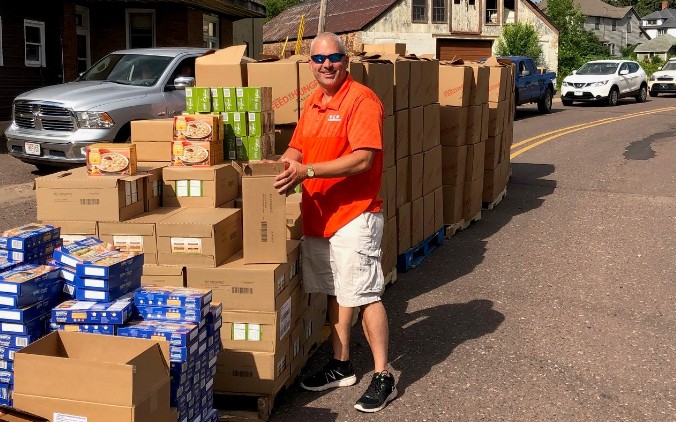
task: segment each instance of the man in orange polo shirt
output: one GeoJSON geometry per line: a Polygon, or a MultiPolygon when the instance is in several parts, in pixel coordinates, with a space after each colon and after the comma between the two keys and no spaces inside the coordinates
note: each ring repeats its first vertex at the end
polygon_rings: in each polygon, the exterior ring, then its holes
{"type": "Polygon", "coordinates": [[[356,377],[349,359],[350,335],[354,308],[361,307],[363,328],[373,355],[375,371],[368,388],[354,407],[365,412],[375,412],[384,408],[397,394],[394,376],[388,371],[388,346],[389,336],[387,316],[380,297],[384,289],[384,278],[381,266],[381,243],[384,221],[381,211],[382,201],[379,197],[383,162],[382,146],[383,128],[383,105],[372,90],[354,81],[348,73],[348,58],[342,41],[333,33],[322,33],[312,41],[310,66],[320,87],[306,102],[292,139],[281,160],[288,163],[288,169],[278,176],[275,185],[281,194],[303,183],[302,209],[304,238],[302,242],[304,285],[308,293],[324,293],[328,295],[328,312],[332,335],[333,357],[320,372],[303,380],[301,386],[310,391],[323,391],[330,388],[355,385],[356,377]]]}

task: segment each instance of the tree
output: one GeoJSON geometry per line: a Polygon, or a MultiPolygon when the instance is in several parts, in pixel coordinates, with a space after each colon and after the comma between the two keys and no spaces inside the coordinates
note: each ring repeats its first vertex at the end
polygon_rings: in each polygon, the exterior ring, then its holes
{"type": "Polygon", "coordinates": [[[609,52],[594,33],[584,30],[583,25],[586,18],[580,11],[580,6],[573,0],[548,0],[547,14],[559,30],[559,64],[558,75],[560,80],[589,60],[608,57],[609,52]]]}
{"type": "Polygon", "coordinates": [[[497,44],[496,53],[501,56],[524,56],[529,57],[538,62],[542,62],[542,48],[539,42],[539,37],[536,28],[532,25],[528,23],[517,23],[515,24],[509,24],[504,27],[502,35],[497,44]]]}
{"type": "Polygon", "coordinates": [[[300,3],[302,0],[263,0],[266,7],[266,22],[273,18],[285,10],[300,3]]]}

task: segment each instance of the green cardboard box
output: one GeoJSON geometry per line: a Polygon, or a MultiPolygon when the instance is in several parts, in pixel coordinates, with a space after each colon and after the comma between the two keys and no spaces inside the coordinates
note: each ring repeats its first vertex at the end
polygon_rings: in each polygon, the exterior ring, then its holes
{"type": "Polygon", "coordinates": [[[186,110],[191,113],[210,112],[211,110],[211,89],[203,87],[185,87],[186,105],[186,110]]]}
{"type": "Polygon", "coordinates": [[[272,110],[272,91],[271,87],[238,87],[236,89],[237,105],[238,111],[255,112],[263,112],[272,110]]]}
{"type": "Polygon", "coordinates": [[[224,107],[223,100],[223,88],[211,88],[211,92],[212,110],[214,112],[222,112],[226,111],[224,107]]]}
{"type": "Polygon", "coordinates": [[[238,143],[241,147],[242,143],[241,138],[237,138],[233,137],[225,141],[225,160],[237,160],[238,148],[238,143]]]}
{"type": "Polygon", "coordinates": [[[266,133],[267,126],[266,123],[267,118],[266,113],[254,112],[247,112],[248,132],[249,136],[260,136],[266,133]]]}
{"type": "Polygon", "coordinates": [[[234,112],[238,111],[237,109],[236,92],[236,88],[232,87],[222,87],[224,111],[227,112],[234,112]]]}
{"type": "Polygon", "coordinates": [[[231,133],[230,137],[243,137],[248,135],[248,128],[246,114],[245,112],[225,112],[221,114],[225,132],[225,136],[228,136],[228,133],[231,133]]]}

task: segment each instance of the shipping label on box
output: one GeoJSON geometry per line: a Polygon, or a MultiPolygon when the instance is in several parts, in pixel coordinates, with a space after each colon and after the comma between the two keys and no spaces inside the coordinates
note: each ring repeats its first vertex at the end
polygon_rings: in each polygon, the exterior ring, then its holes
{"type": "Polygon", "coordinates": [[[211,89],[207,87],[185,87],[186,109],[187,113],[207,113],[211,111],[211,89]]]}
{"type": "Polygon", "coordinates": [[[50,225],[33,223],[0,232],[0,248],[21,251],[26,251],[45,243],[59,238],[61,229],[50,225]]]}
{"type": "Polygon", "coordinates": [[[51,321],[55,323],[72,324],[107,324],[122,325],[132,318],[133,302],[127,299],[123,299],[108,303],[101,303],[90,301],[79,301],[73,300],[64,302],[52,309],[51,314],[51,321]]]}

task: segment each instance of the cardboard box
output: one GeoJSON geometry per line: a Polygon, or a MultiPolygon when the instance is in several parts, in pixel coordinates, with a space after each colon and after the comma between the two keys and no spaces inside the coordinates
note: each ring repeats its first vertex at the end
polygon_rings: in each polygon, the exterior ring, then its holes
{"type": "Polygon", "coordinates": [[[383,168],[388,168],[395,165],[396,157],[396,130],[395,115],[390,116],[386,116],[383,123],[383,168]]]}
{"type": "Polygon", "coordinates": [[[469,66],[465,65],[462,60],[456,60],[452,61],[441,61],[439,70],[438,100],[441,105],[445,105],[463,107],[471,105],[471,101],[473,78],[473,69],[469,66]]]}
{"type": "Polygon", "coordinates": [[[465,174],[465,184],[476,180],[482,177],[484,169],[485,143],[481,141],[480,143],[468,146],[467,153],[467,164],[465,174]]]}
{"type": "Polygon", "coordinates": [[[423,63],[424,62],[414,55],[408,55],[405,57],[410,63],[409,96],[409,108],[414,108],[426,105],[427,101],[428,101],[425,83],[425,78],[427,77],[423,63]]]}
{"type": "Polygon", "coordinates": [[[441,229],[444,225],[444,206],[443,189],[444,188],[440,187],[435,190],[434,195],[434,230],[441,229]]]}
{"type": "Polygon", "coordinates": [[[275,352],[279,346],[283,345],[283,340],[288,339],[292,325],[291,315],[292,301],[290,295],[277,312],[230,311],[222,312],[223,324],[221,331],[221,341],[224,349],[233,350],[240,350],[254,352],[275,352]]]}
{"type": "Polygon", "coordinates": [[[410,155],[410,143],[409,139],[410,135],[409,130],[409,110],[396,111],[395,118],[395,156],[396,160],[406,157],[410,155]]]}
{"type": "Polygon", "coordinates": [[[442,185],[443,205],[443,216],[444,214],[443,223],[446,225],[451,225],[460,222],[463,218],[464,183],[457,185],[442,185]]]}
{"type": "Polygon", "coordinates": [[[122,176],[135,175],[137,161],[135,144],[101,143],[96,143],[86,146],[86,160],[87,174],[91,176],[104,176],[111,175],[122,176]]]}
{"type": "Polygon", "coordinates": [[[293,55],[285,60],[290,61],[294,61],[297,63],[298,73],[298,88],[300,107],[300,112],[302,112],[307,100],[319,87],[319,85],[313,73],[308,64],[310,60],[309,56],[303,55],[293,55]]]}
{"type": "Polygon", "coordinates": [[[286,214],[285,212],[287,231],[287,240],[300,240],[302,236],[302,193],[294,193],[287,196],[286,201],[286,214]]]}
{"type": "Polygon", "coordinates": [[[442,146],[442,184],[447,185],[458,185],[464,183],[465,179],[465,173],[467,165],[467,152],[468,146],[464,145],[462,146],[442,146]]]}
{"type": "Polygon", "coordinates": [[[440,105],[435,103],[424,107],[424,117],[422,145],[423,151],[427,151],[439,145],[440,145],[440,105]]]}
{"type": "Polygon", "coordinates": [[[51,225],[55,227],[60,227],[60,235],[64,245],[68,245],[76,241],[82,240],[88,237],[98,237],[97,224],[95,221],[74,221],[52,220],[47,220],[40,223],[51,225]]]}
{"type": "Polygon", "coordinates": [[[382,181],[387,187],[386,194],[386,198],[381,198],[387,205],[385,206],[386,214],[386,218],[388,219],[396,216],[396,211],[397,205],[396,201],[397,195],[397,171],[396,166],[392,166],[385,171],[382,181]],[[390,190],[390,186],[396,187],[390,190]]]}
{"type": "Polygon", "coordinates": [[[215,142],[224,140],[224,133],[222,129],[222,120],[220,114],[188,114],[184,115],[179,115],[174,117],[174,126],[173,141],[192,141],[215,142]]]}
{"type": "Polygon", "coordinates": [[[298,86],[298,65],[295,61],[281,60],[264,60],[266,61],[254,62],[247,64],[247,75],[248,86],[268,86],[272,88],[272,108],[274,112],[276,124],[280,124],[297,123],[299,116],[300,104],[298,86]]]}
{"type": "Polygon", "coordinates": [[[165,266],[149,264],[144,263],[141,281],[143,286],[148,286],[152,285],[161,286],[184,287],[186,286],[186,269],[182,266],[165,266]]]}
{"type": "Polygon", "coordinates": [[[433,54],[426,54],[420,56],[423,61],[423,73],[425,77],[423,80],[423,87],[425,99],[423,105],[429,105],[438,102],[439,92],[440,71],[439,60],[435,59],[433,54]]]}
{"type": "Polygon", "coordinates": [[[510,85],[510,66],[500,63],[496,56],[492,56],[484,62],[484,65],[489,67],[489,94],[488,101],[497,102],[505,100],[507,96],[507,92],[510,85]]]}
{"type": "Polygon", "coordinates": [[[411,246],[415,246],[419,244],[423,241],[425,237],[424,232],[424,207],[423,196],[411,202],[411,246]]]}
{"type": "Polygon", "coordinates": [[[410,62],[406,60],[398,59],[394,62],[394,111],[404,110],[409,107],[410,87],[410,62]]]}
{"type": "Polygon", "coordinates": [[[470,105],[480,105],[488,103],[488,89],[490,73],[489,67],[476,62],[469,62],[469,64],[473,70],[473,79],[472,88],[470,96],[470,105]]]}
{"type": "MultiPolygon", "coordinates": [[[[148,212],[161,207],[162,203],[163,182],[162,177],[163,168],[167,166],[163,163],[151,162],[139,162],[137,166],[137,170],[139,174],[148,174],[148,178],[145,179],[145,211],[148,212]]],[[[147,142],[143,144],[151,144],[147,142]]]]}
{"type": "Polygon", "coordinates": [[[49,422],[49,420],[39,416],[25,412],[10,407],[4,406],[0,406],[0,419],[4,422],[49,422]]]}
{"type": "Polygon", "coordinates": [[[244,245],[244,261],[249,264],[258,263],[285,263],[287,258],[286,243],[286,195],[280,195],[274,187],[274,181],[276,176],[284,171],[285,167],[284,163],[253,163],[243,164],[242,173],[242,195],[244,214],[243,221],[244,245]]]}
{"type": "Polygon", "coordinates": [[[469,108],[467,107],[440,106],[440,144],[447,146],[458,146],[466,144],[469,108]]]}
{"type": "Polygon", "coordinates": [[[249,136],[241,138],[236,138],[236,159],[239,161],[256,161],[266,159],[272,156],[272,152],[274,149],[273,142],[270,135],[263,135],[261,136],[249,136]]]}
{"type": "Polygon", "coordinates": [[[304,351],[304,345],[303,336],[305,325],[304,319],[300,318],[296,323],[291,333],[289,342],[290,348],[290,357],[291,361],[290,368],[290,375],[291,379],[295,379],[300,373],[306,362],[304,351]]]}
{"type": "Polygon", "coordinates": [[[495,136],[490,136],[485,143],[484,165],[484,169],[495,169],[501,161],[502,147],[503,139],[503,135],[504,134],[500,133],[495,136]]]}
{"type": "Polygon", "coordinates": [[[283,155],[286,151],[291,140],[296,127],[295,125],[275,125],[274,140],[275,151],[275,155],[283,155]]]}
{"type": "Polygon", "coordinates": [[[434,192],[431,193],[423,197],[423,216],[422,221],[423,235],[425,239],[426,239],[433,235],[442,226],[436,227],[435,224],[435,196],[434,192]]]}
{"type": "Polygon", "coordinates": [[[145,209],[145,199],[144,182],[149,175],[97,177],[88,177],[85,166],[36,178],[35,184],[38,220],[69,220],[76,219],[82,221],[123,221],[142,213],[145,209]]]}
{"type": "Polygon", "coordinates": [[[470,106],[468,109],[468,119],[466,137],[466,144],[469,145],[478,143],[481,141],[482,131],[482,105],[477,105],[475,106],[470,106]]]}
{"type": "Polygon", "coordinates": [[[181,210],[178,208],[161,208],[149,213],[145,213],[124,222],[99,222],[98,226],[99,238],[105,242],[112,244],[117,248],[123,251],[135,252],[144,254],[144,263],[157,264],[157,247],[156,224],[173,215],[181,210]]]}
{"type": "Polygon", "coordinates": [[[397,59],[391,55],[369,55],[361,57],[359,61],[352,63],[358,66],[360,63],[363,67],[363,83],[375,93],[381,101],[383,105],[384,115],[387,116],[394,114],[394,62],[397,59]]]}
{"type": "Polygon", "coordinates": [[[406,54],[406,43],[378,43],[374,44],[363,44],[362,50],[367,53],[371,53],[394,54],[402,56],[406,54]]]}
{"type": "Polygon", "coordinates": [[[504,165],[501,163],[499,166],[493,169],[487,169],[484,171],[483,182],[482,203],[493,203],[504,189],[503,169],[504,165]]]}
{"type": "Polygon", "coordinates": [[[386,217],[388,213],[388,207],[387,198],[388,186],[385,171],[383,168],[383,174],[381,175],[381,179],[380,188],[378,193],[378,197],[382,199],[381,212],[386,217]]]}
{"type": "Polygon", "coordinates": [[[210,54],[199,57],[195,60],[195,74],[196,84],[200,86],[217,87],[226,87],[247,86],[246,64],[250,59],[244,57],[247,47],[246,45],[238,45],[222,49],[210,54]]]}
{"type": "Polygon", "coordinates": [[[489,109],[488,132],[489,136],[494,136],[504,131],[506,126],[508,122],[508,118],[507,114],[509,105],[508,101],[504,100],[497,103],[493,102],[489,102],[489,109]]]}
{"type": "Polygon", "coordinates": [[[86,420],[92,422],[119,421],[168,421],[170,410],[169,346],[167,342],[69,332],[54,332],[28,346],[16,353],[14,366],[15,378],[13,399],[16,407],[50,419],[55,418],[55,414],[70,415],[57,417],[86,420]]]}
{"type": "Polygon", "coordinates": [[[423,152],[423,139],[425,135],[424,130],[424,107],[417,107],[409,110],[409,154],[412,155],[423,152]]]}
{"type": "Polygon", "coordinates": [[[397,208],[397,233],[398,255],[405,253],[411,246],[411,203],[408,202],[397,208]]]}
{"type": "Polygon", "coordinates": [[[173,142],[172,140],[164,142],[142,142],[132,141],[136,148],[137,161],[150,162],[171,163],[172,159],[172,146],[173,142]]]}
{"type": "Polygon", "coordinates": [[[483,104],[482,107],[481,133],[481,141],[484,142],[488,139],[489,127],[489,120],[490,114],[488,104],[483,104]]]}
{"type": "MultiPolygon", "coordinates": [[[[409,159],[409,164],[408,181],[407,185],[408,191],[406,199],[409,201],[413,201],[422,197],[423,195],[424,158],[423,152],[411,156],[409,159]]],[[[397,186],[397,190],[401,190],[401,186],[397,186]]]]}
{"type": "Polygon", "coordinates": [[[224,146],[222,141],[211,142],[207,141],[195,141],[180,140],[172,142],[172,161],[170,165],[180,167],[210,167],[223,162],[224,152],[224,146]]]}
{"type": "MultiPolygon", "coordinates": [[[[167,118],[165,119],[141,120],[131,121],[131,139],[132,143],[157,142],[170,142],[173,140],[174,118],[167,118]]],[[[155,161],[153,160],[147,160],[137,156],[140,161],[155,161]]]]}
{"type": "Polygon", "coordinates": [[[242,211],[238,209],[220,208],[211,209],[201,208],[186,208],[156,223],[158,257],[157,262],[161,265],[171,265],[205,267],[216,267],[224,262],[242,248],[242,211]]]}
{"type": "Polygon", "coordinates": [[[207,87],[194,86],[196,87],[185,87],[185,95],[186,111],[189,113],[208,113],[212,111],[212,106],[211,89],[207,87]]]}
{"type": "Polygon", "coordinates": [[[235,91],[237,110],[241,112],[264,112],[272,110],[272,88],[268,86],[252,86],[251,84],[247,87],[236,87],[235,91]]]}
{"type": "Polygon", "coordinates": [[[468,221],[475,217],[481,210],[482,205],[483,185],[483,172],[480,178],[471,182],[464,182],[463,203],[463,219],[468,221]]]}
{"type": "Polygon", "coordinates": [[[162,176],[164,181],[163,192],[163,206],[170,207],[216,208],[239,197],[239,172],[230,164],[221,164],[206,168],[194,168],[164,167],[162,176]]]}
{"type": "Polygon", "coordinates": [[[437,188],[442,186],[442,146],[438,146],[428,151],[424,152],[423,187],[423,196],[433,192],[437,188]]]}
{"type": "Polygon", "coordinates": [[[227,112],[221,113],[222,124],[223,124],[224,139],[228,144],[231,143],[234,138],[241,138],[249,135],[249,127],[247,123],[247,117],[246,112],[234,111],[236,112],[227,112]]]}
{"type": "Polygon", "coordinates": [[[397,223],[396,212],[395,216],[387,220],[385,224],[384,235],[385,242],[382,249],[383,253],[382,260],[382,267],[385,274],[396,268],[397,264],[398,248],[397,249],[398,237],[397,232],[398,228],[397,223]]]}
{"type": "Polygon", "coordinates": [[[398,187],[402,187],[401,189],[397,189],[396,200],[396,206],[399,207],[405,203],[410,201],[408,192],[408,188],[403,188],[405,187],[409,186],[409,175],[410,157],[406,157],[397,161],[396,170],[396,184],[398,187]]]}
{"type": "Polygon", "coordinates": [[[297,275],[300,255],[300,241],[287,241],[287,264],[245,264],[241,250],[225,263],[217,268],[187,268],[187,286],[191,287],[212,289],[213,301],[222,303],[224,310],[242,310],[266,312],[273,312],[280,308],[286,299],[282,294],[287,286],[299,282],[297,275]]]}

